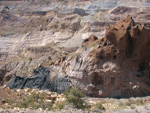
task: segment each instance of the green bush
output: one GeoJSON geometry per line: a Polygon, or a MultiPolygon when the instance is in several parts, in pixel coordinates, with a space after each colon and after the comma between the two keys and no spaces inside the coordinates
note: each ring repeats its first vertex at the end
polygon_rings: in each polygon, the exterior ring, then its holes
{"type": "Polygon", "coordinates": [[[89,107],[86,102],[82,99],[85,95],[83,92],[84,91],[82,91],[78,88],[72,88],[71,90],[67,90],[64,94],[68,102],[72,104],[75,108],[80,109],[84,109],[89,107]]]}
{"type": "Polygon", "coordinates": [[[29,59],[30,62],[33,60],[31,56],[29,59]]]}
{"type": "Polygon", "coordinates": [[[92,46],[95,46],[95,43],[92,43],[92,46]]]}

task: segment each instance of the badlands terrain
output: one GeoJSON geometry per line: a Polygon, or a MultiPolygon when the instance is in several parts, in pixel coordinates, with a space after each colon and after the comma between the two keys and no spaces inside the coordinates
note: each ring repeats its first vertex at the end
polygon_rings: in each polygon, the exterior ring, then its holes
{"type": "Polygon", "coordinates": [[[76,113],[83,112],[97,112],[136,113],[150,113],[150,107],[150,40],[150,0],[0,0],[0,87],[0,112],[57,112],[72,112],[76,113]],[[74,98],[79,100],[82,96],[81,105],[77,106],[79,103],[73,106],[68,97],[69,94],[63,93],[69,91],[78,92],[74,98]],[[78,88],[74,91],[72,88],[78,88]],[[71,105],[66,104],[69,101],[71,105]],[[83,97],[82,93],[86,94],[83,97]]]}

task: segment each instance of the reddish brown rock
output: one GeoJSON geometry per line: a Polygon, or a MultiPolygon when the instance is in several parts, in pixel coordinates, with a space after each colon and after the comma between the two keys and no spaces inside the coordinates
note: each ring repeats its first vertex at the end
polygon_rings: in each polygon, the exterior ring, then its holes
{"type": "Polygon", "coordinates": [[[150,29],[145,28],[143,25],[136,25],[134,21],[131,16],[126,17],[128,18],[122,20],[117,24],[113,26],[106,26],[106,35],[103,39],[98,39],[93,36],[83,42],[83,44],[87,44],[87,49],[84,47],[81,54],[77,55],[71,65],[68,74],[71,81],[74,86],[80,86],[87,94],[102,97],[125,97],[150,95],[150,76],[149,72],[150,54],[150,29]],[[91,47],[88,46],[91,42],[95,44],[91,47]]]}
{"type": "Polygon", "coordinates": [[[90,45],[90,44],[98,39],[96,36],[92,35],[91,36],[83,41],[82,46],[86,45],[90,45]]]}

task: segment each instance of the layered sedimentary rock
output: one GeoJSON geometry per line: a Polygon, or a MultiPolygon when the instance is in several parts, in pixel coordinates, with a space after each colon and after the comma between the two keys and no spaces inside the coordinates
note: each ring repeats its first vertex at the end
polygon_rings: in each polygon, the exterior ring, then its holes
{"type": "Polygon", "coordinates": [[[99,38],[93,35],[83,41],[81,47],[76,52],[71,54],[67,53],[59,52],[50,48],[31,48],[27,49],[27,52],[23,52],[26,56],[30,55],[34,58],[36,54],[40,57],[43,53],[45,55],[37,61],[23,61],[27,63],[19,63],[15,64],[11,63],[3,66],[1,69],[1,74],[3,75],[0,79],[3,84],[3,80],[8,81],[11,79],[8,77],[14,77],[12,81],[7,85],[11,88],[25,88],[27,87],[32,88],[47,89],[61,93],[67,88],[71,86],[79,87],[83,90],[89,95],[101,97],[122,97],[141,96],[150,95],[150,52],[149,54],[150,46],[150,37],[149,35],[150,29],[146,28],[143,24],[138,24],[133,20],[131,16],[129,16],[122,20],[117,24],[113,26],[107,25],[106,28],[106,34],[104,38],[99,38]],[[24,77],[30,74],[22,75],[19,71],[23,69],[25,73],[28,72],[30,68],[31,72],[38,63],[42,64],[48,67],[49,71],[46,69],[41,67],[37,69],[33,72],[32,76],[28,77],[24,77]],[[6,67],[12,67],[8,71],[6,67]],[[48,51],[52,54],[48,56],[48,51]],[[26,66],[28,71],[26,71],[26,66]],[[18,76],[13,76],[16,74],[18,76]]]}
{"type": "Polygon", "coordinates": [[[33,75],[34,76],[29,77],[25,77],[15,76],[12,81],[7,84],[7,86],[11,88],[11,89],[18,88],[18,89],[21,88],[21,89],[26,88],[36,88],[42,90],[46,89],[51,91],[61,93],[65,91],[65,90],[70,88],[70,83],[65,77],[57,75],[58,76],[53,77],[53,79],[49,79],[51,78],[50,74],[50,70],[46,68],[42,67],[37,68],[39,69],[34,70],[33,75]]]}
{"type": "Polygon", "coordinates": [[[65,55],[64,51],[57,50],[48,46],[44,46],[46,47],[42,47],[34,48],[36,47],[29,48],[22,52],[23,53],[19,55],[22,56],[27,56],[25,57],[21,57],[17,56],[12,59],[10,59],[10,61],[5,62],[0,68],[0,84],[2,85],[7,84],[11,89],[28,88],[35,88],[42,89],[40,90],[47,89],[56,92],[60,93],[64,91],[70,87],[71,85],[67,78],[64,75],[66,74],[61,71],[61,67],[58,64],[63,62],[65,59],[65,55]]]}
{"type": "Polygon", "coordinates": [[[122,97],[139,96],[150,95],[150,52],[149,54],[150,48],[150,29],[145,28],[144,25],[138,24],[135,23],[131,16],[126,17],[128,18],[122,20],[117,24],[113,26],[106,25],[106,35],[104,38],[100,39],[94,36],[92,36],[85,40],[82,44],[82,49],[79,50],[69,68],[70,70],[67,71],[69,78],[74,86],[78,86],[86,92],[87,94],[95,96],[104,97],[122,97]]]}
{"type": "MultiPolygon", "coordinates": [[[[149,61],[149,54],[146,52],[149,51],[149,30],[142,25],[137,26],[131,17],[129,17],[115,26],[108,26],[104,29],[106,24],[114,25],[121,18],[129,14],[139,23],[141,22],[146,22],[146,26],[150,27],[150,8],[149,6],[150,2],[146,0],[104,0],[80,0],[76,1],[72,0],[67,1],[57,0],[18,0],[21,2],[17,2],[9,0],[4,1],[0,3],[0,65],[0,84],[3,85],[10,81],[15,76],[14,80],[19,80],[23,81],[32,78],[39,80],[38,76],[33,76],[32,72],[40,63],[50,70],[50,77],[54,77],[58,75],[68,76],[73,85],[81,87],[87,94],[91,95],[104,97],[108,96],[112,97],[129,96],[141,96],[149,94],[149,71],[148,67],[149,61]],[[82,47],[74,54],[70,54],[73,49],[80,47],[82,42],[82,47]],[[59,50],[60,52],[53,50],[52,48],[58,49],[60,47],[67,51],[66,53],[59,50]],[[89,39],[83,40],[92,35],[89,39]],[[7,58],[10,56],[14,56],[9,59],[7,58]]],[[[25,88],[18,85],[15,88],[25,88]]],[[[31,89],[33,84],[32,82],[31,89]]]]}
{"type": "Polygon", "coordinates": [[[20,52],[29,47],[38,47],[43,46],[50,43],[54,43],[60,47],[79,47],[82,41],[87,37],[93,34],[99,37],[104,37],[104,26],[108,23],[113,24],[121,18],[129,14],[130,14],[139,22],[143,21],[148,23],[150,27],[150,8],[144,6],[150,6],[150,2],[146,0],[123,0],[125,1],[119,0],[100,0],[102,1],[96,0],[80,0],[76,1],[72,0],[65,1],[59,0],[3,0],[0,4],[0,60],[4,60],[6,58],[20,54],[20,52]]]}

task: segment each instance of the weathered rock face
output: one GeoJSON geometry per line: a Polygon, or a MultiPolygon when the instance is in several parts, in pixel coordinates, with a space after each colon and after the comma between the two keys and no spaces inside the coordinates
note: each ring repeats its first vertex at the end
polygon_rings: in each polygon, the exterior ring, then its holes
{"type": "Polygon", "coordinates": [[[39,47],[44,46],[50,43],[54,43],[60,47],[79,47],[82,41],[89,36],[93,34],[99,37],[104,37],[104,27],[107,23],[114,24],[118,20],[123,17],[124,17],[128,14],[132,15],[135,19],[139,22],[143,21],[150,25],[150,1],[146,0],[123,0],[125,1],[119,0],[78,0],[77,1],[71,0],[31,0],[17,0],[13,1],[7,0],[3,0],[0,4],[0,61],[8,58],[9,57],[19,55],[21,51],[29,47],[39,47]]]}
{"type": "Polygon", "coordinates": [[[74,86],[78,86],[82,88],[87,94],[102,97],[121,97],[142,96],[150,94],[150,75],[149,71],[150,53],[149,54],[150,48],[150,29],[145,28],[143,25],[136,25],[134,21],[130,15],[126,19],[122,20],[117,24],[113,26],[106,26],[106,36],[101,39],[97,39],[96,37],[92,36],[84,41],[82,45],[83,47],[80,54],[75,57],[72,63],[68,72],[68,75],[74,86]]]}
{"type": "MultiPolygon", "coordinates": [[[[66,75],[67,74],[72,82],[75,86],[79,85],[83,89],[90,95],[103,96],[103,97],[110,96],[137,96],[149,94],[148,86],[149,88],[149,72],[148,68],[149,58],[149,53],[146,52],[149,50],[149,30],[148,30],[142,26],[136,26],[134,21],[129,17],[115,26],[107,26],[106,30],[104,28],[106,24],[114,24],[118,20],[128,14],[132,15],[137,22],[145,21],[147,26],[150,26],[150,2],[146,0],[116,0],[80,0],[76,1],[72,0],[67,1],[57,0],[31,0],[33,1],[26,0],[18,2],[4,1],[0,3],[0,65],[0,84],[3,85],[17,75],[13,80],[20,81],[30,81],[30,77],[34,68],[41,64],[50,69],[50,78],[61,74],[66,75]],[[58,52],[47,46],[48,45],[55,48],[60,47],[69,50],[80,47],[81,43],[83,39],[82,48],[77,51],[82,53],[81,54],[77,53],[75,58],[72,62],[73,55],[68,58],[69,54],[58,52]],[[88,39],[84,40],[86,38],[92,34],[95,34],[88,39]],[[106,31],[106,36],[102,39],[97,39],[105,36],[105,31],[106,31]],[[10,63],[6,61],[10,59],[10,63]],[[23,77],[28,76],[27,79],[23,77]]],[[[47,78],[32,77],[31,87],[39,87],[41,90],[43,86],[33,86],[33,80],[42,82],[47,78]]],[[[16,85],[16,88],[23,88],[27,86],[23,86],[16,85]]],[[[57,78],[55,82],[53,85],[57,87],[57,78]]],[[[22,85],[19,81],[16,83],[22,85]]]]}
{"type": "Polygon", "coordinates": [[[65,77],[61,76],[56,76],[52,78],[54,79],[50,79],[50,73],[49,69],[42,67],[37,68],[39,69],[34,70],[33,75],[34,76],[29,77],[25,77],[15,76],[11,82],[6,85],[12,89],[17,88],[22,88],[20,89],[27,88],[32,88],[30,89],[34,88],[41,89],[41,90],[48,89],[48,90],[56,92],[61,93],[67,89],[70,88],[71,84],[70,83],[65,77]]]}

